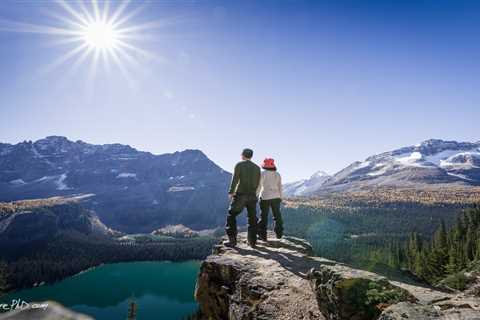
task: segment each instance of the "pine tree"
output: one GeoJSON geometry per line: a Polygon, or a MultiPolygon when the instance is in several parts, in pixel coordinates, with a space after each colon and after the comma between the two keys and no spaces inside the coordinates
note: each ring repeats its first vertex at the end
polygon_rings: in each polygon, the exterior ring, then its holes
{"type": "Polygon", "coordinates": [[[434,240],[431,249],[430,262],[433,275],[437,278],[441,278],[445,275],[449,257],[448,252],[448,246],[447,233],[444,221],[442,220],[439,228],[436,232],[434,236],[434,240]]]}
{"type": "Polygon", "coordinates": [[[413,232],[410,237],[407,247],[407,258],[408,268],[411,270],[415,270],[418,263],[417,261],[417,257],[420,253],[421,246],[420,243],[418,236],[416,232],[413,232]]]}
{"type": "Polygon", "coordinates": [[[438,229],[434,234],[431,241],[423,244],[416,233],[412,233],[407,243],[405,250],[408,268],[417,275],[432,283],[436,282],[442,279],[447,275],[454,274],[466,269],[474,260],[480,260],[480,207],[476,206],[473,208],[465,210],[463,214],[459,216],[454,226],[448,231],[446,230],[445,223],[442,221],[438,229]]]}
{"type": "Polygon", "coordinates": [[[440,226],[440,227],[435,234],[434,240],[437,248],[446,249],[447,249],[448,244],[447,239],[447,233],[445,223],[442,219],[440,226]]]}

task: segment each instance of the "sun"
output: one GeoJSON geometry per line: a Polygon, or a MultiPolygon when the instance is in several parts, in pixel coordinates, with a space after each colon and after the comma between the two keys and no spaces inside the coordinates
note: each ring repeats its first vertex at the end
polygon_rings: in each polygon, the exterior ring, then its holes
{"type": "Polygon", "coordinates": [[[118,43],[120,36],[117,29],[111,24],[107,22],[101,21],[95,21],[87,24],[82,30],[82,37],[84,41],[90,48],[104,50],[110,50],[114,48],[118,43]]]}
{"type": "Polygon", "coordinates": [[[51,36],[54,43],[67,48],[64,52],[60,52],[58,58],[42,69],[49,72],[63,65],[69,65],[72,74],[76,74],[85,64],[89,64],[89,81],[96,75],[100,64],[104,66],[102,70],[109,70],[115,67],[120,71],[127,81],[132,83],[132,72],[145,71],[143,60],[152,61],[156,59],[163,60],[160,56],[140,47],[139,44],[146,45],[146,39],[152,39],[156,37],[159,29],[166,24],[164,20],[143,21],[138,14],[145,8],[143,4],[129,0],[78,0],[74,1],[60,0],[54,0],[58,7],[52,6],[45,7],[45,13],[53,19],[44,25],[16,22],[12,21],[4,29],[14,32],[45,34],[51,36]]]}

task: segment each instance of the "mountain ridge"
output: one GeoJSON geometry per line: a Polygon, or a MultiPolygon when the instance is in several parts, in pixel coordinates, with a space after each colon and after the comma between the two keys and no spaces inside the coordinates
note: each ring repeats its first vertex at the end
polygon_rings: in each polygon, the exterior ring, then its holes
{"type": "Polygon", "coordinates": [[[322,193],[352,191],[380,187],[412,187],[417,188],[455,186],[480,186],[480,142],[461,142],[437,139],[429,139],[415,145],[404,147],[370,156],[363,161],[356,161],[336,173],[315,188],[311,189],[306,188],[307,180],[297,182],[296,189],[303,191],[295,193],[290,192],[291,184],[284,187],[288,196],[314,196],[322,193]]]}
{"type": "Polygon", "coordinates": [[[200,149],[190,149],[157,155],[117,143],[99,145],[91,144],[78,140],[74,142],[63,136],[51,136],[35,141],[26,141],[15,144],[0,144],[0,201],[9,201],[86,193],[92,193],[96,196],[87,203],[89,209],[94,210],[105,223],[115,229],[130,232],[149,232],[169,224],[182,224],[199,230],[222,224],[224,219],[224,211],[228,203],[227,188],[231,175],[208,158],[200,149]]]}
{"type": "Polygon", "coordinates": [[[36,199],[5,203],[0,203],[0,239],[2,243],[2,247],[15,246],[32,243],[46,242],[63,232],[77,232],[91,237],[108,238],[121,234],[107,227],[100,221],[95,213],[82,207],[80,203],[88,199],[89,195],[82,195],[71,197],[57,197],[45,199],[36,199]]]}

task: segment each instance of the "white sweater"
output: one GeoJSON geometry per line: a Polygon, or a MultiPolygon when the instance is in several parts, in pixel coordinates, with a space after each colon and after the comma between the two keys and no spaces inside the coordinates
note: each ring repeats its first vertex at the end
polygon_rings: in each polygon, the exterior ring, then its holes
{"type": "Polygon", "coordinates": [[[281,177],[279,173],[275,171],[266,170],[261,173],[261,179],[257,190],[257,194],[261,199],[266,200],[282,198],[282,186],[281,177]]]}

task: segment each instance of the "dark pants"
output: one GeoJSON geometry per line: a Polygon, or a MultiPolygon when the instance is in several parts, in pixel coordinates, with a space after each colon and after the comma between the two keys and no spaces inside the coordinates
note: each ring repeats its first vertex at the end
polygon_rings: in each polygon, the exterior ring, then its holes
{"type": "Polygon", "coordinates": [[[281,238],[283,234],[283,222],[280,210],[281,198],[276,198],[278,199],[260,200],[261,218],[258,224],[258,233],[261,238],[266,239],[267,235],[268,219],[268,215],[271,207],[274,221],[274,230],[276,234],[277,238],[281,238]]]}
{"type": "Polygon", "coordinates": [[[252,244],[256,244],[256,235],[257,219],[256,212],[257,198],[255,194],[236,194],[233,198],[227,215],[226,224],[226,232],[229,237],[237,237],[237,228],[236,217],[242,212],[245,207],[247,208],[248,218],[248,241],[252,244]]]}

